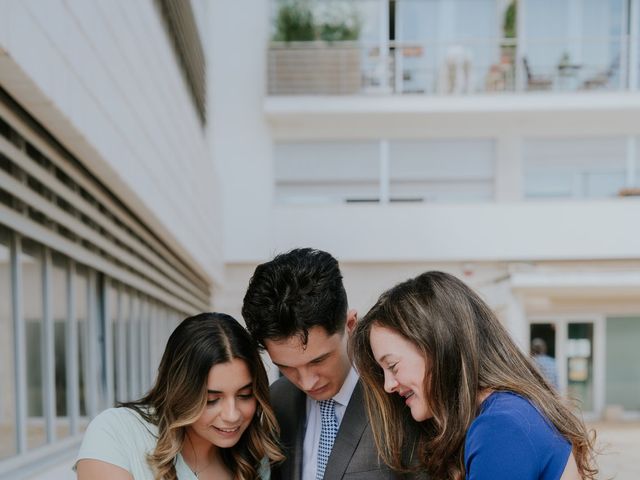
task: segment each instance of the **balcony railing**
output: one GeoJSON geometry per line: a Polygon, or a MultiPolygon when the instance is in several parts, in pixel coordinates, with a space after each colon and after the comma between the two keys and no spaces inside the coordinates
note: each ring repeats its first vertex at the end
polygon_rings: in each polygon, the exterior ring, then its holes
{"type": "Polygon", "coordinates": [[[450,43],[410,42],[389,42],[384,45],[359,42],[309,42],[271,43],[268,53],[268,91],[270,95],[424,94],[434,95],[540,91],[617,91],[637,88],[639,61],[629,61],[629,40],[614,38],[545,39],[528,40],[519,46],[514,39],[473,39],[450,43]]]}

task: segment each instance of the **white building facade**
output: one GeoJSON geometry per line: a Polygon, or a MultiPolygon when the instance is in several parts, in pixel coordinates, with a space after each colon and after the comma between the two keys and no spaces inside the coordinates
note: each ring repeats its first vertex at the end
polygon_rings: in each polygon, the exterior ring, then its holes
{"type": "Polygon", "coordinates": [[[4,1],[0,2],[0,250],[0,478],[57,478],[75,478],[70,468],[89,419],[116,402],[140,397],[150,386],[167,337],[179,320],[192,313],[208,310],[224,272],[218,179],[209,151],[206,116],[204,39],[203,3],[164,1],[4,1]]]}
{"type": "Polygon", "coordinates": [[[219,299],[225,309],[238,315],[246,283],[256,263],[297,246],[312,246],[330,251],[341,261],[351,305],[364,312],[385,288],[431,268],[453,272],[478,289],[493,306],[525,351],[534,336],[545,339],[558,367],[561,390],[579,401],[587,417],[635,418],[640,411],[640,359],[634,346],[640,339],[640,188],[639,2],[568,0],[550,2],[478,0],[381,0],[345,2],[319,0],[306,3],[320,26],[337,10],[344,19],[355,15],[360,21],[359,39],[346,42],[273,42],[285,38],[277,26],[279,8],[292,2],[254,2],[254,16],[246,19],[243,7],[226,2],[214,8],[212,82],[235,93],[220,99],[213,118],[225,126],[213,133],[215,146],[224,158],[225,238],[226,283],[219,299]],[[224,38],[233,40],[233,55],[228,53],[224,38]],[[509,9],[516,16],[508,26],[509,9]]]}
{"type": "Polygon", "coordinates": [[[243,295],[255,265],[294,247],[311,246],[327,250],[340,260],[351,305],[363,314],[384,289],[431,268],[452,272],[480,291],[525,350],[533,337],[544,338],[557,362],[561,391],[578,399],[586,416],[640,416],[640,255],[640,93],[640,0],[308,0],[318,31],[337,36],[332,42],[284,42],[276,25],[281,3],[270,0],[229,1],[119,0],[91,3],[81,0],[0,0],[0,478],[74,478],[69,468],[89,419],[116,401],[139,397],[150,385],[167,335],[184,315],[213,308],[239,317],[243,295]]]}

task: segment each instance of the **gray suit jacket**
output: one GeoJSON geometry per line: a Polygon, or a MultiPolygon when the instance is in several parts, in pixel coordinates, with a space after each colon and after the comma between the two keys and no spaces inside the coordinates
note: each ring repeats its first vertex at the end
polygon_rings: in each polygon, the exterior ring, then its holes
{"type": "MultiPolygon", "coordinates": [[[[324,476],[324,480],[387,480],[404,478],[389,470],[378,457],[365,410],[362,385],[358,382],[346,410],[327,464],[324,476]]],[[[271,387],[271,399],[281,430],[281,440],[286,460],[272,470],[272,480],[316,480],[302,478],[304,428],[306,420],[306,395],[284,377],[277,380],[271,387]]]]}

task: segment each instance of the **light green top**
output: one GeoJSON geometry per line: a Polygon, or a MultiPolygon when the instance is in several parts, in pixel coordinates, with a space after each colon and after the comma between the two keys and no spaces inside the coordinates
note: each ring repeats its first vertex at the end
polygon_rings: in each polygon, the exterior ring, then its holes
{"type": "MultiPolygon", "coordinates": [[[[76,461],[83,459],[97,459],[121,467],[132,474],[134,480],[154,480],[153,472],[146,459],[148,453],[154,450],[157,440],[157,427],[147,422],[134,410],[127,408],[111,408],[102,412],[92,420],[84,436],[76,461]]],[[[181,454],[177,455],[175,465],[178,480],[196,480],[196,477],[184,460],[181,454]]],[[[261,463],[260,478],[264,480],[270,480],[270,472],[267,461],[261,463]]]]}

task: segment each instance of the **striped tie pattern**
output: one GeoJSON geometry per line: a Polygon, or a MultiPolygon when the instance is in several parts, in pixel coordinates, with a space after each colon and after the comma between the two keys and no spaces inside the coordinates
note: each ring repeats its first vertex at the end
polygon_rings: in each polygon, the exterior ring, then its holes
{"type": "Polygon", "coordinates": [[[321,430],[318,455],[317,460],[317,465],[316,480],[323,480],[326,466],[337,434],[338,428],[335,412],[335,401],[331,399],[319,402],[321,414],[321,430]]]}

